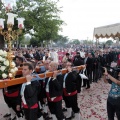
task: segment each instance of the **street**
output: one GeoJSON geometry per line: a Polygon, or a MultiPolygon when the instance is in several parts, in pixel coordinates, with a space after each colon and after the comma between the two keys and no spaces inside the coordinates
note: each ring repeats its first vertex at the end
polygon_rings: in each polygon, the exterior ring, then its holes
{"type": "Polygon", "coordinates": [[[3,93],[2,95],[2,90],[0,90],[0,120],[7,120],[3,118],[3,115],[7,113],[9,110],[8,111],[7,106],[5,102],[4,103],[3,93]]]}

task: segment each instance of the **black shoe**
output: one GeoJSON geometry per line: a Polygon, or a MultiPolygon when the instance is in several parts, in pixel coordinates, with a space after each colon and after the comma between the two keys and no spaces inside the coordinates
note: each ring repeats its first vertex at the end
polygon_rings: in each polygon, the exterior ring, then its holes
{"type": "Polygon", "coordinates": [[[7,118],[5,117],[10,117],[12,115],[10,113],[7,113],[2,117],[7,118]]]}
{"type": "Polygon", "coordinates": [[[43,117],[44,119],[48,117],[48,113],[43,113],[43,117]]]}
{"type": "Polygon", "coordinates": [[[43,116],[42,110],[40,109],[38,109],[38,113],[37,116],[39,119],[42,115],[43,116]]]}
{"type": "Polygon", "coordinates": [[[53,118],[48,116],[44,119],[47,120],[53,120],[53,118]]]}
{"type": "Polygon", "coordinates": [[[68,110],[65,108],[63,108],[62,111],[65,112],[68,110]]]}

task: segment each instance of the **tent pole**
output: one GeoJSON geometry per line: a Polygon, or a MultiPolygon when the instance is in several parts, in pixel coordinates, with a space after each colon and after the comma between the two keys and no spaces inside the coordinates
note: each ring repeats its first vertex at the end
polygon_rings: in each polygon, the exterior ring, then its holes
{"type": "MultiPolygon", "coordinates": [[[[98,39],[98,45],[99,45],[99,37],[98,39]]],[[[98,47],[98,46],[97,46],[97,47],[98,47]]]]}
{"type": "Polygon", "coordinates": [[[98,39],[96,37],[96,50],[98,45],[97,41],[98,39]]]}
{"type": "Polygon", "coordinates": [[[96,48],[98,48],[99,40],[99,38],[96,38],[96,48]]]}

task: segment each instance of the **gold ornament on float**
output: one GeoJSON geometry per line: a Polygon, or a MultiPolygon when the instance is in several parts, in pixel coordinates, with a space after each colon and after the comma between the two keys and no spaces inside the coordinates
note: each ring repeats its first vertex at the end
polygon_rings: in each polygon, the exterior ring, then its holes
{"type": "Polygon", "coordinates": [[[7,42],[8,50],[6,59],[9,61],[9,72],[8,74],[9,78],[14,78],[14,77],[16,73],[17,68],[16,68],[14,63],[13,60],[14,56],[12,50],[12,41],[17,40],[19,35],[22,33],[22,29],[24,29],[24,25],[23,23],[25,19],[23,18],[17,18],[18,22],[18,28],[20,29],[16,30],[13,30],[14,22],[14,18],[17,17],[17,14],[14,14],[10,12],[12,10],[10,6],[10,4],[6,7],[7,17],[8,15],[7,24],[7,30],[4,30],[4,23],[5,19],[1,18],[0,19],[0,34],[4,36],[4,40],[7,42]]]}

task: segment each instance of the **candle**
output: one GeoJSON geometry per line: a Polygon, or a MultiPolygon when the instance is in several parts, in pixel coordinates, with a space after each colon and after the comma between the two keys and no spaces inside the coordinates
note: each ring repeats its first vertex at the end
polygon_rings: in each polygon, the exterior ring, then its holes
{"type": "Polygon", "coordinates": [[[23,23],[25,19],[23,18],[17,18],[18,22],[18,27],[19,29],[23,29],[24,28],[24,24],[23,23]]]}
{"type": "Polygon", "coordinates": [[[0,29],[3,29],[4,27],[4,23],[5,19],[0,18],[0,29]]]}
{"type": "Polygon", "coordinates": [[[14,25],[14,18],[18,16],[17,15],[12,13],[7,13],[8,17],[7,24],[11,24],[14,25]]]}

